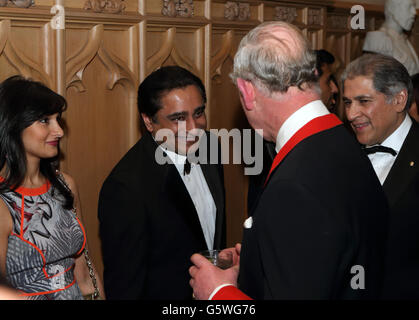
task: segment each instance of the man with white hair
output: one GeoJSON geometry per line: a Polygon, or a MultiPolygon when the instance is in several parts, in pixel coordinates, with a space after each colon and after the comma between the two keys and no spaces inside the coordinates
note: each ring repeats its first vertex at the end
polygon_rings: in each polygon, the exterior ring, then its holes
{"type": "Polygon", "coordinates": [[[249,32],[242,40],[235,57],[232,77],[239,90],[243,109],[251,126],[256,129],[263,129],[263,138],[276,143],[277,154],[257,204],[244,224],[242,248],[228,249],[236,253],[235,265],[225,271],[215,267],[201,255],[195,254],[190,258],[194,265],[189,270],[191,277],[190,283],[197,299],[315,299],[353,299],[376,298],[381,288],[388,205],[378,180],[369,161],[356,142],[336,116],[330,113],[320,99],[319,87],[315,70],[316,58],[300,30],[296,27],[284,22],[270,22],[262,24],[249,32]]]}
{"type": "Polygon", "coordinates": [[[381,28],[377,31],[368,32],[364,43],[363,50],[366,52],[379,53],[393,57],[403,64],[411,76],[419,72],[419,61],[415,50],[407,38],[405,31],[410,31],[412,28],[415,20],[416,12],[414,0],[387,0],[385,4],[385,21],[381,28]]]}
{"type": "Polygon", "coordinates": [[[347,118],[359,142],[364,146],[388,199],[390,211],[386,262],[383,266],[385,273],[382,297],[386,299],[419,299],[419,165],[419,127],[407,114],[413,98],[413,91],[411,79],[405,67],[399,62],[391,57],[378,54],[365,54],[349,64],[342,76],[344,91],[343,100],[347,118]]]}

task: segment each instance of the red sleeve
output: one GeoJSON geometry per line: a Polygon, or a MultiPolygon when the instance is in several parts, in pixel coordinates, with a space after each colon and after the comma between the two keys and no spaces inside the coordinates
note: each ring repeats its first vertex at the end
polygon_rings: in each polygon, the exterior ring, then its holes
{"type": "Polygon", "coordinates": [[[246,295],[241,291],[237,288],[231,285],[222,288],[213,296],[211,300],[252,300],[251,298],[246,295]]]}

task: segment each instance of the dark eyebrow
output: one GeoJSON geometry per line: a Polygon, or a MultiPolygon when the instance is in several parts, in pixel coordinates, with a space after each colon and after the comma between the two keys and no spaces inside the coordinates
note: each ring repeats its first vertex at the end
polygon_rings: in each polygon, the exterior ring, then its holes
{"type": "Polygon", "coordinates": [[[361,95],[354,97],[354,100],[359,100],[357,101],[365,99],[369,99],[373,98],[369,95],[361,95]]]}
{"type": "Polygon", "coordinates": [[[357,100],[357,101],[365,99],[370,99],[374,98],[368,95],[360,95],[358,96],[357,96],[352,99],[348,98],[345,96],[342,97],[343,100],[357,100]]]}
{"type": "MultiPolygon", "coordinates": [[[[165,117],[170,118],[172,119],[175,118],[182,116],[186,117],[188,114],[188,112],[187,111],[183,111],[181,112],[177,112],[170,114],[165,117]]],[[[194,113],[196,113],[205,110],[205,105],[203,105],[196,108],[195,107],[194,113]]]]}
{"type": "Polygon", "coordinates": [[[170,114],[165,117],[169,118],[176,118],[182,116],[187,116],[188,112],[184,111],[182,112],[177,112],[170,114]]]}
{"type": "Polygon", "coordinates": [[[199,112],[205,110],[205,107],[207,106],[203,105],[198,107],[194,110],[194,113],[199,112]]]}

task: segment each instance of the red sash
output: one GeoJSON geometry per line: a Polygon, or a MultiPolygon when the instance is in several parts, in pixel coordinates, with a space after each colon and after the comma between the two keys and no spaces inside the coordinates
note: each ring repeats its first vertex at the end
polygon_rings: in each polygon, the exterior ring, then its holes
{"type": "Polygon", "coordinates": [[[312,119],[295,133],[279,151],[275,157],[269,173],[266,179],[264,186],[266,186],[271,174],[275,169],[282,161],[291,150],[300,142],[306,138],[320,132],[334,127],[342,124],[342,122],[338,119],[336,115],[332,114],[329,114],[312,119]]]}

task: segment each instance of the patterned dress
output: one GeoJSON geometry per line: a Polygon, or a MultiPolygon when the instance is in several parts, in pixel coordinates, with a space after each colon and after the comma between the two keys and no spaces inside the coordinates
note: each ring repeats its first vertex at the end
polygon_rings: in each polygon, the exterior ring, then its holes
{"type": "Polygon", "coordinates": [[[74,277],[75,256],[83,251],[85,244],[85,232],[80,222],[72,210],[67,210],[62,207],[63,198],[48,182],[40,188],[20,188],[0,194],[0,198],[4,201],[10,212],[13,222],[13,230],[8,239],[8,246],[6,260],[7,277],[11,285],[22,293],[22,295],[33,299],[64,300],[70,299],[74,300],[84,299],[74,277]]]}

